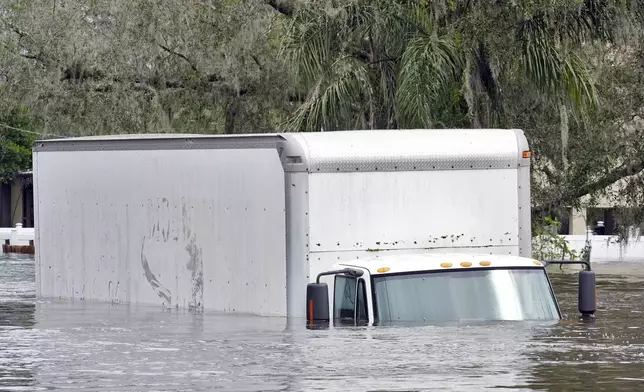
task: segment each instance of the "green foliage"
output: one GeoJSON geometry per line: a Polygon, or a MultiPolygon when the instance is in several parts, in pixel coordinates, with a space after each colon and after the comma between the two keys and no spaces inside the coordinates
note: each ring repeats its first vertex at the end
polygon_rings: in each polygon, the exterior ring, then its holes
{"type": "MultiPolygon", "coordinates": [[[[432,23],[426,19],[426,13],[418,6],[413,6],[412,11],[414,24],[422,27],[417,31],[413,31],[400,58],[398,78],[397,82],[396,101],[392,103],[396,106],[398,123],[403,127],[441,126],[441,113],[452,112],[454,108],[459,109],[460,97],[453,97],[465,67],[465,61],[458,45],[452,37],[435,35],[432,23]]],[[[451,123],[454,118],[444,119],[451,123]]]]}
{"type": "Polygon", "coordinates": [[[0,183],[7,183],[13,180],[20,171],[32,170],[32,146],[35,140],[35,133],[30,132],[36,132],[36,124],[28,110],[24,107],[20,106],[15,108],[4,115],[0,115],[0,183]]]}
{"type": "Polygon", "coordinates": [[[519,83],[531,90],[527,95],[558,105],[568,105],[573,112],[581,114],[597,105],[597,91],[587,63],[575,49],[587,32],[581,31],[572,37],[562,33],[570,23],[580,29],[588,23],[588,4],[570,0],[557,3],[505,5],[483,2],[436,2],[363,0],[335,7],[321,5],[304,8],[293,17],[285,38],[284,53],[307,97],[292,118],[285,126],[287,130],[352,129],[357,125],[368,128],[453,127],[468,126],[494,127],[508,123],[507,106],[513,104],[505,92],[519,83]],[[562,12],[567,14],[567,20],[557,17],[562,12]]]}
{"type": "Polygon", "coordinates": [[[532,257],[541,260],[577,260],[580,256],[575,250],[570,248],[569,242],[562,236],[557,234],[561,226],[561,222],[555,218],[547,217],[542,220],[533,224],[532,232],[533,236],[532,247],[532,257]]]}
{"type": "MultiPolygon", "coordinates": [[[[46,133],[71,136],[113,133],[162,132],[212,133],[271,132],[279,127],[287,131],[325,131],[342,129],[507,127],[524,129],[533,151],[532,191],[535,221],[580,203],[580,196],[604,197],[626,207],[644,203],[644,150],[644,3],[640,0],[515,0],[507,3],[476,0],[260,0],[210,0],[191,2],[172,0],[159,7],[147,0],[40,1],[7,0],[0,15],[0,107],[13,108],[17,102],[25,103],[42,122],[24,124],[23,117],[1,113],[5,122],[46,133]],[[608,192],[605,187],[624,179],[620,191],[608,192]]],[[[8,174],[23,166],[21,142],[9,142],[3,150],[8,174]]],[[[634,224],[644,227],[644,213],[621,213],[620,230],[634,224]]]]}
{"type": "Polygon", "coordinates": [[[146,0],[41,1],[9,0],[2,5],[12,11],[0,14],[0,103],[9,106],[22,101],[44,120],[43,132],[69,136],[123,133],[174,132],[197,133],[248,133],[273,131],[276,117],[279,122],[290,112],[289,95],[292,91],[289,77],[277,53],[274,36],[269,33],[277,16],[262,2],[243,0],[209,0],[186,3],[178,0],[167,1],[161,8],[146,0]]]}
{"type": "Polygon", "coordinates": [[[521,52],[521,61],[524,74],[534,87],[538,89],[545,95],[560,100],[568,99],[574,108],[594,107],[597,102],[597,96],[594,84],[582,59],[574,52],[565,52],[556,46],[553,34],[549,32],[548,26],[533,20],[525,20],[517,32],[519,41],[522,45],[521,52]]]}
{"type": "MultiPolygon", "coordinates": [[[[562,209],[580,205],[582,196],[603,196],[626,205],[641,205],[644,201],[644,175],[644,159],[641,152],[644,148],[644,88],[644,7],[642,1],[592,0],[517,1],[506,3],[475,1],[356,0],[348,2],[321,1],[302,8],[289,17],[282,52],[293,72],[302,98],[295,112],[282,126],[288,131],[401,128],[519,128],[525,131],[533,151],[533,184],[534,217],[537,221],[562,209]],[[622,178],[627,186],[609,195],[606,188],[622,178]]],[[[633,213],[621,215],[630,223],[644,227],[644,219],[633,213]]]]}

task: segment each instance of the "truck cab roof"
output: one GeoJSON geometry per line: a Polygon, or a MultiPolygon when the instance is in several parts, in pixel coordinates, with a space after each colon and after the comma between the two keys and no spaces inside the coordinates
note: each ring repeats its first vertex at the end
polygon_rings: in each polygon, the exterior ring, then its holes
{"type": "Polygon", "coordinates": [[[340,263],[344,266],[363,268],[373,275],[390,274],[427,271],[462,270],[474,268],[545,268],[544,264],[537,260],[524,257],[509,255],[498,255],[470,253],[455,253],[441,254],[396,254],[369,258],[348,262],[340,263]]]}

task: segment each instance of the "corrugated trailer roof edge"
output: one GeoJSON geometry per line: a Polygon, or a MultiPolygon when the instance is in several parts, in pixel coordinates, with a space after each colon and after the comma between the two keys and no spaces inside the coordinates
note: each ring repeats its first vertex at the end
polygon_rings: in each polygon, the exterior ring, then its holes
{"type": "Polygon", "coordinates": [[[267,133],[225,134],[196,134],[174,133],[151,133],[117,134],[86,136],[73,136],[65,138],[43,139],[37,140],[34,144],[34,148],[37,148],[43,144],[55,144],[88,143],[100,141],[105,142],[117,142],[147,140],[166,140],[193,139],[219,141],[220,142],[233,139],[238,140],[251,141],[257,139],[264,139],[285,140],[286,135],[300,134],[309,135],[320,134],[327,135],[353,133],[373,134],[431,132],[436,131],[443,132],[448,131],[452,132],[505,131],[517,131],[522,132],[522,130],[513,128],[451,128],[445,129],[437,128],[435,129],[386,129],[364,130],[346,130],[321,132],[267,133]]]}
{"type": "Polygon", "coordinates": [[[123,150],[177,148],[254,148],[276,148],[284,138],[278,134],[246,134],[230,135],[218,134],[214,135],[208,134],[172,134],[156,133],[154,134],[123,134],[77,137],[58,139],[37,140],[34,144],[33,151],[37,151],[110,150],[123,150]]]}
{"type": "Polygon", "coordinates": [[[392,130],[363,130],[320,132],[217,135],[191,134],[125,134],[83,137],[64,139],[43,140],[36,143],[33,151],[89,151],[191,149],[276,149],[286,172],[313,172],[404,171],[493,169],[507,169],[520,166],[529,166],[531,160],[522,158],[522,150],[529,149],[523,131],[518,129],[491,129],[414,129],[392,130]]]}
{"type": "Polygon", "coordinates": [[[280,133],[230,134],[197,134],[175,133],[125,133],[123,134],[111,134],[103,135],[81,136],[74,136],[63,138],[45,139],[39,140],[35,143],[48,142],[54,142],[56,143],[74,141],[118,141],[144,139],[152,140],[177,139],[189,138],[208,139],[225,139],[229,138],[244,139],[259,137],[273,137],[280,136],[280,133]]]}

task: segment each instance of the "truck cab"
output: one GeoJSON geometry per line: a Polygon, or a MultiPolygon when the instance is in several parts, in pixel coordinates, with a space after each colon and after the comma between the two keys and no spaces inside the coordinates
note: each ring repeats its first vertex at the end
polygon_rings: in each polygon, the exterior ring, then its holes
{"type": "Polygon", "coordinates": [[[403,256],[399,255],[338,263],[333,270],[319,276],[329,282],[330,290],[325,290],[326,283],[311,283],[309,293],[309,322],[315,321],[316,306],[322,309],[322,315],[317,321],[333,321],[333,325],[387,325],[403,323],[424,323],[470,321],[551,321],[560,320],[562,316],[550,281],[546,271],[546,263],[529,258],[507,255],[463,254],[414,254],[403,256]],[[326,316],[324,301],[328,301],[330,317],[326,316]]]}

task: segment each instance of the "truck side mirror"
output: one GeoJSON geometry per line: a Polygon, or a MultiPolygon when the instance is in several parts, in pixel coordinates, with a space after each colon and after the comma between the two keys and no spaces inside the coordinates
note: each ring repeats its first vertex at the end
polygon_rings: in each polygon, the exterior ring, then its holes
{"type": "Polygon", "coordinates": [[[595,272],[588,270],[579,271],[578,302],[578,309],[583,318],[593,317],[596,311],[596,287],[595,272]]]}
{"type": "Polygon", "coordinates": [[[596,287],[595,272],[591,270],[590,262],[582,260],[550,260],[546,261],[542,261],[547,265],[554,264],[564,265],[571,264],[582,264],[586,269],[579,272],[578,291],[578,309],[581,314],[582,318],[587,319],[594,317],[596,310],[596,287]]]}
{"type": "Polygon", "coordinates": [[[309,283],[307,286],[306,307],[307,325],[312,326],[315,324],[326,324],[330,322],[329,309],[328,286],[326,283],[309,283]]]}
{"type": "Polygon", "coordinates": [[[328,287],[327,283],[320,283],[320,278],[324,276],[342,274],[348,274],[349,276],[358,277],[362,276],[364,271],[350,268],[345,268],[341,270],[327,271],[319,273],[316,279],[316,283],[310,283],[307,285],[306,306],[307,328],[312,330],[316,327],[324,327],[330,325],[328,287]]]}

